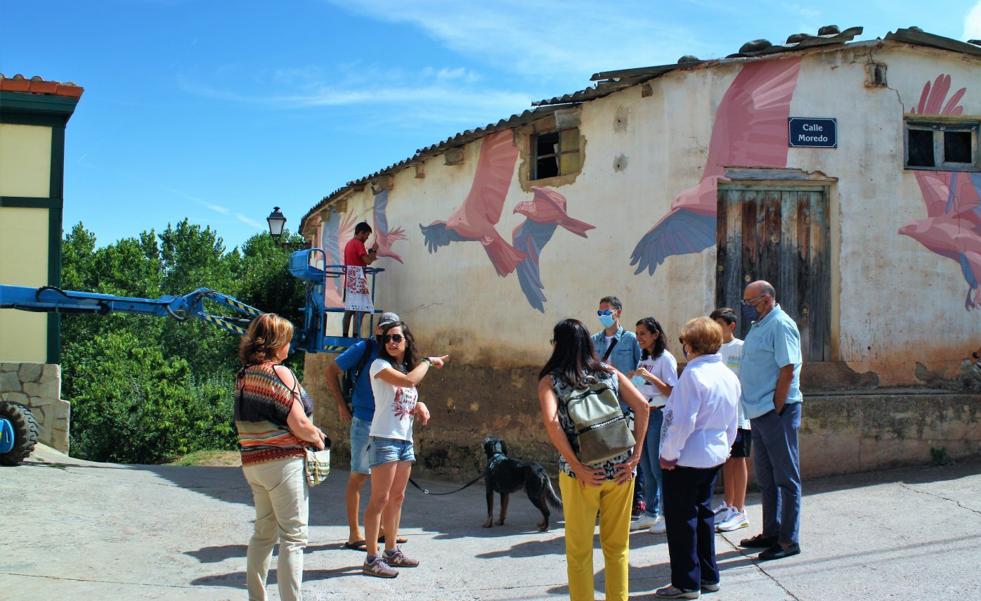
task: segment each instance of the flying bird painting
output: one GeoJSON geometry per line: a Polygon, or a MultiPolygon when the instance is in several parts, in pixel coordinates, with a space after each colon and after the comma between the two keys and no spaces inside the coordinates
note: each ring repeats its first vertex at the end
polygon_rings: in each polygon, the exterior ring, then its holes
{"type": "Polygon", "coordinates": [[[527,256],[518,265],[516,271],[521,288],[531,306],[544,314],[546,298],[540,276],[539,258],[542,250],[551,239],[557,227],[561,227],[586,239],[586,232],[596,226],[570,217],[566,211],[567,202],[563,195],[554,190],[533,186],[533,199],[518,204],[513,212],[525,216],[526,220],[515,228],[512,234],[513,246],[527,256]]]}
{"type": "Polygon", "coordinates": [[[454,242],[480,242],[499,276],[504,277],[513,271],[526,256],[506,242],[495,227],[501,217],[505,200],[512,178],[519,151],[514,143],[511,130],[506,129],[485,137],[480,150],[476,171],[471,188],[463,204],[454,211],[446,221],[436,221],[427,226],[420,225],[429,252],[434,253],[440,248],[454,242]]]}
{"type": "Polygon", "coordinates": [[[384,189],[374,195],[373,211],[374,239],[378,244],[377,257],[389,257],[403,264],[402,258],[391,249],[397,240],[405,240],[406,236],[403,228],[399,227],[390,230],[388,225],[387,218],[388,190],[384,189]]]}
{"type": "MultiPolygon", "coordinates": [[[[344,245],[353,238],[355,223],[354,215],[343,214],[332,210],[329,217],[321,224],[322,230],[321,246],[325,252],[328,265],[340,265],[344,264],[343,255],[344,245]]],[[[343,295],[343,280],[339,275],[335,277],[328,277],[325,286],[325,298],[326,306],[330,307],[339,308],[344,306],[343,295]]],[[[340,273],[339,269],[333,269],[329,271],[340,273]]]]}
{"type": "Polygon", "coordinates": [[[786,167],[788,151],[787,133],[790,104],[796,87],[800,66],[800,58],[752,63],[745,65],[727,90],[717,110],[710,141],[707,160],[699,183],[683,191],[674,199],[668,212],[638,242],[631,255],[631,266],[636,265],[635,275],[645,270],[652,276],[657,268],[669,256],[699,252],[716,244],[717,182],[726,167],[786,167]]]}
{"type": "MultiPolygon", "coordinates": [[[[981,173],[916,170],[915,176],[924,201],[927,217],[913,221],[900,228],[898,233],[913,238],[930,251],[958,262],[968,287],[964,308],[969,311],[981,306],[981,187],[981,173]]],[[[951,86],[951,76],[942,73],[932,82],[926,82],[917,105],[911,112],[922,115],[959,115],[964,112],[960,102],[966,92],[966,88],[961,88],[947,99],[951,86]]]]}

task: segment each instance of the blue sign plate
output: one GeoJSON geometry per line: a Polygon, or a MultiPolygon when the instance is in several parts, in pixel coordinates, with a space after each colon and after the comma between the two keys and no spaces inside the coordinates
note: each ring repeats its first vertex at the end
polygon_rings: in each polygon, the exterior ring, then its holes
{"type": "Polygon", "coordinates": [[[788,117],[788,142],[790,148],[837,148],[837,122],[835,118],[788,117]]]}

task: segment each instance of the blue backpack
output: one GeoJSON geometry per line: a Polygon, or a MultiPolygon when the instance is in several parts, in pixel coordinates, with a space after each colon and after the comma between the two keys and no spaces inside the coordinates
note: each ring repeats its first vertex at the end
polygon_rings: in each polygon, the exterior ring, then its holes
{"type": "Polygon", "coordinates": [[[353,397],[354,391],[361,373],[366,366],[369,358],[374,351],[375,340],[367,339],[364,351],[362,356],[358,363],[352,368],[344,372],[344,376],[341,383],[342,395],[349,411],[353,414],[353,397]]]}

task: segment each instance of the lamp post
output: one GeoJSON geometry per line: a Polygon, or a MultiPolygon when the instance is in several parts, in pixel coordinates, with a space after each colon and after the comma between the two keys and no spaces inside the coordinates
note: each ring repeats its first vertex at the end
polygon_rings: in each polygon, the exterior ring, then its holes
{"type": "Polygon", "coordinates": [[[286,221],[287,221],[286,217],[280,212],[280,207],[274,207],[273,211],[267,218],[270,235],[278,242],[280,242],[286,221]]]}

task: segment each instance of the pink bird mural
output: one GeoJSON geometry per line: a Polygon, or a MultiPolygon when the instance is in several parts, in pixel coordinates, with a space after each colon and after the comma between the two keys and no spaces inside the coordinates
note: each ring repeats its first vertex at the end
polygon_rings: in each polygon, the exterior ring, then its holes
{"type": "Polygon", "coordinates": [[[373,213],[374,231],[374,239],[378,243],[377,256],[382,257],[389,257],[403,264],[402,258],[391,249],[397,240],[405,240],[406,236],[403,228],[389,229],[387,218],[388,190],[384,189],[374,195],[373,213]]]}
{"type": "MultiPolygon", "coordinates": [[[[328,265],[343,265],[343,249],[347,242],[353,238],[355,222],[355,217],[346,213],[342,214],[333,210],[327,220],[322,223],[321,246],[325,252],[328,265]]],[[[343,277],[328,277],[325,286],[325,299],[327,307],[344,307],[343,294],[343,277]]],[[[338,272],[338,269],[331,269],[330,272],[338,272]]]]}
{"type": "MultiPolygon", "coordinates": [[[[914,173],[925,204],[927,217],[910,222],[899,229],[898,233],[912,238],[932,252],[956,261],[968,286],[964,309],[969,311],[981,306],[981,200],[981,173],[918,170],[914,173]]],[[[951,86],[951,76],[942,73],[932,82],[926,81],[917,106],[910,112],[922,115],[959,115],[964,112],[960,103],[966,92],[966,88],[961,88],[947,99],[951,86]]]]}
{"type": "Polygon", "coordinates": [[[539,258],[542,250],[552,237],[558,226],[584,238],[588,237],[586,232],[596,226],[570,217],[566,211],[566,198],[557,191],[539,187],[532,187],[533,199],[518,204],[512,213],[524,215],[527,219],[515,228],[512,234],[513,246],[525,254],[526,258],[519,263],[516,271],[521,288],[531,306],[543,313],[546,299],[540,276],[539,258]]]}
{"type": "Polygon", "coordinates": [[[652,276],[657,268],[669,256],[699,252],[716,244],[717,182],[726,167],[786,167],[788,151],[788,120],[791,101],[796,87],[800,66],[799,57],[779,60],[751,63],[744,66],[725,93],[717,110],[705,166],[699,183],[683,191],[674,199],[668,212],[638,242],[631,255],[631,265],[637,265],[635,275],[647,270],[652,276]]]}
{"type": "Polygon", "coordinates": [[[503,277],[514,271],[517,265],[525,258],[524,254],[508,244],[495,228],[501,217],[505,200],[511,181],[519,150],[514,144],[511,130],[507,129],[491,134],[484,138],[480,151],[476,171],[471,188],[463,204],[454,211],[446,221],[436,221],[427,226],[420,225],[429,252],[433,253],[452,242],[476,241],[481,243],[497,273],[503,277]]]}

